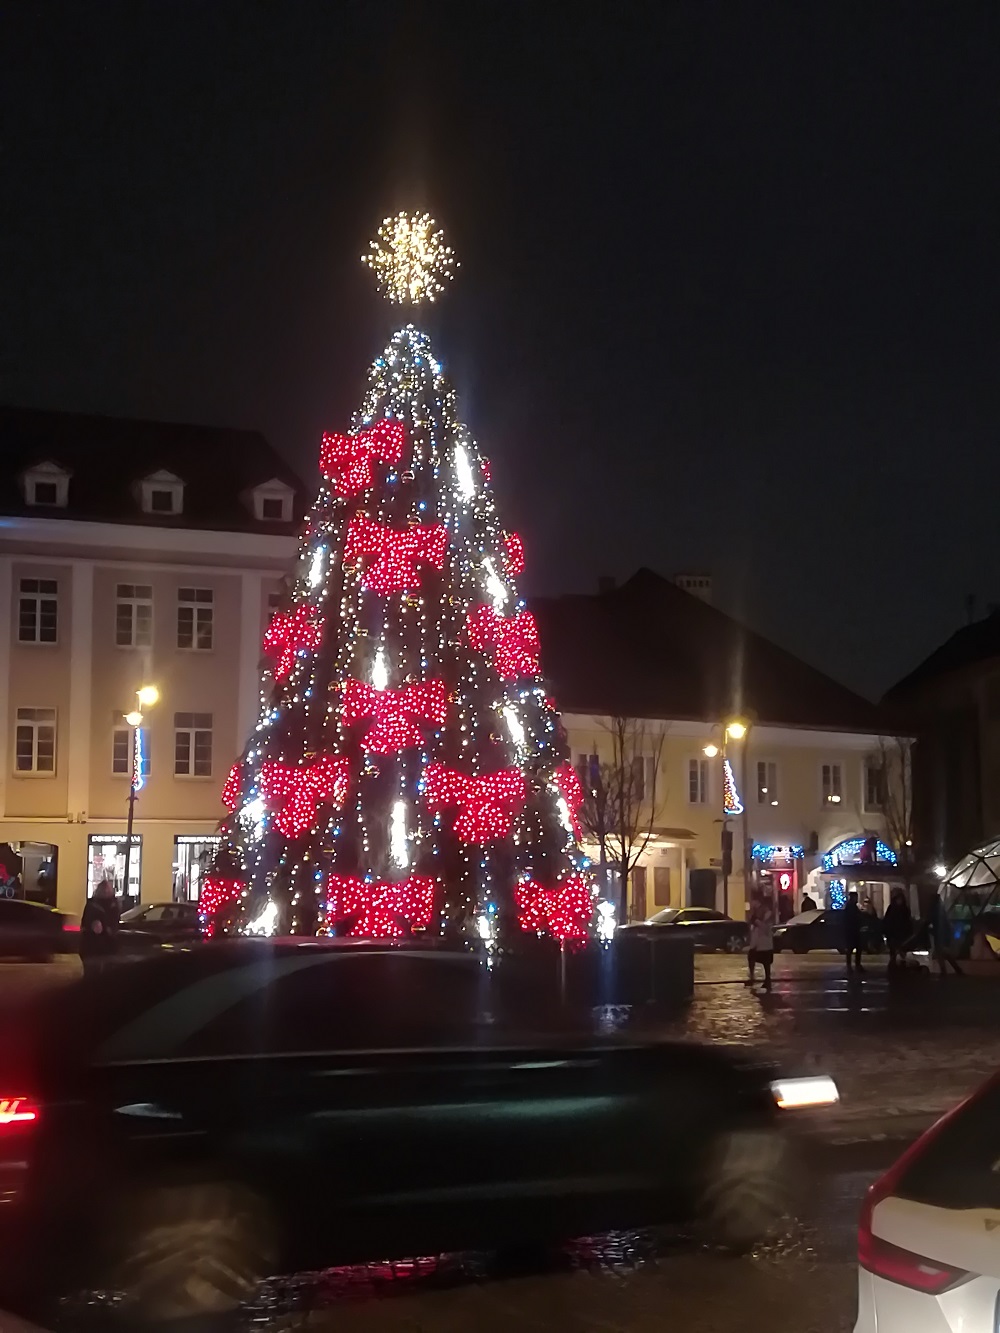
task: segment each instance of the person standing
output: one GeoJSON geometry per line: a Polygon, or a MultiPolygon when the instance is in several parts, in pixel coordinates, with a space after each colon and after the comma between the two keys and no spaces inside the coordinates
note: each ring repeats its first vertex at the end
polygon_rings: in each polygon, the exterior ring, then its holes
{"type": "Polygon", "coordinates": [[[117,943],[116,938],[120,922],[120,912],[113,881],[106,877],[95,888],[94,894],[86,904],[81,920],[79,949],[85,976],[96,974],[103,970],[114,955],[117,943]]]}
{"type": "Polygon", "coordinates": [[[855,971],[862,974],[865,970],[862,963],[862,942],[864,919],[858,903],[857,891],[851,891],[848,895],[847,903],[843,909],[843,929],[848,973],[852,970],[852,964],[855,971]]]}
{"type": "Polygon", "coordinates": [[[965,975],[952,951],[952,932],[946,909],[941,894],[937,891],[932,900],[927,918],[927,923],[931,939],[932,954],[938,965],[941,977],[946,976],[949,965],[956,975],[965,975]]]}
{"type": "Polygon", "coordinates": [[[755,983],[757,962],[761,964],[764,976],[764,989],[769,992],[772,988],[771,973],[774,952],[773,937],[775,918],[774,905],[769,895],[757,891],[751,900],[748,960],[749,977],[746,984],[751,987],[755,983]]]}
{"type": "Polygon", "coordinates": [[[890,969],[905,965],[908,944],[914,933],[913,916],[903,888],[897,885],[891,889],[890,901],[882,921],[882,926],[889,954],[888,965],[890,969]]]}
{"type": "Polygon", "coordinates": [[[803,893],[799,909],[800,913],[817,910],[817,905],[808,892],[803,893]]]}

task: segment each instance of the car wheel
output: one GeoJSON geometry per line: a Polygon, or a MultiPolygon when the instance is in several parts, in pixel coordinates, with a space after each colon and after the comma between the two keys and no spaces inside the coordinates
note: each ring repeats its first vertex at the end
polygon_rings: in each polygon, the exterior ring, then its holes
{"type": "Polygon", "coordinates": [[[803,942],[796,942],[792,944],[792,952],[800,955],[808,953],[810,950],[808,945],[803,942]]]}
{"type": "Polygon", "coordinates": [[[733,1130],[720,1134],[712,1144],[703,1173],[696,1209],[696,1222],[699,1235],[706,1243],[737,1253],[744,1253],[773,1234],[792,1209],[794,1194],[792,1183],[795,1177],[790,1146],[784,1136],[773,1128],[733,1130]]]}
{"type": "Polygon", "coordinates": [[[263,1280],[273,1274],[277,1261],[276,1235],[268,1209],[262,1200],[247,1188],[223,1181],[191,1184],[155,1184],[137,1192],[122,1209],[112,1276],[113,1288],[121,1292],[130,1317],[151,1323],[231,1312],[250,1299],[263,1280]]]}

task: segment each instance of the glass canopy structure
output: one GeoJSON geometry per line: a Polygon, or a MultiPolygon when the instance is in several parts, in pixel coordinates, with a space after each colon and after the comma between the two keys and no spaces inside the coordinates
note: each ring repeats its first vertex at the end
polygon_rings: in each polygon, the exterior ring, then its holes
{"type": "Polygon", "coordinates": [[[1000,932],[1000,837],[983,844],[962,857],[942,880],[941,891],[947,912],[957,931],[989,928],[993,932],[1000,932]]]}

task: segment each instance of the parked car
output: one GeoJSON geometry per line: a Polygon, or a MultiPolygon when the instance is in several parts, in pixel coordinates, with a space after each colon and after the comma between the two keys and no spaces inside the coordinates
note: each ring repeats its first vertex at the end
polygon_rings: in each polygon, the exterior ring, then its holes
{"type": "Polygon", "coordinates": [[[665,929],[675,930],[691,941],[695,949],[706,950],[722,950],[733,952],[746,948],[749,932],[747,921],[737,921],[722,912],[710,909],[692,907],[688,908],[666,908],[640,923],[632,923],[622,928],[638,931],[644,931],[665,929]]]}
{"type": "MultiPolygon", "coordinates": [[[[843,953],[845,949],[842,924],[839,911],[818,909],[800,913],[774,929],[774,947],[776,952],[787,950],[801,955],[814,950],[836,950],[843,953]]],[[[872,929],[866,917],[862,924],[862,945],[865,952],[874,953],[882,951],[884,943],[876,917],[876,930],[872,929]]]]}
{"type": "Polygon", "coordinates": [[[79,926],[74,919],[43,904],[28,902],[22,899],[0,898],[0,957],[15,957],[37,961],[48,961],[55,953],[76,952],[79,926]]]}
{"type": "Polygon", "coordinates": [[[783,1121],[790,1097],[763,1066],[728,1049],[684,1043],[625,1044],[579,1032],[531,1029],[519,1015],[539,1013],[520,982],[505,992],[475,957],[411,944],[388,947],[333,940],[222,940],[207,948],[155,956],[43,994],[0,1034],[0,1287],[0,1305],[45,1322],[48,1302],[78,1291],[122,1292],[124,1322],[231,1309],[267,1276],[367,1258],[539,1242],[628,1225],[693,1218],[708,1237],[742,1247],[763,1235],[786,1208],[793,1167],[783,1121]]]}
{"type": "Polygon", "coordinates": [[[854,1333],[943,1333],[947,1330],[995,1330],[1000,1309],[1000,1258],[996,1239],[1000,1228],[1000,1177],[997,1173],[996,1125],[1000,1116],[1000,1075],[935,1124],[870,1188],[864,1201],[859,1229],[859,1311],[854,1333]]]}
{"type": "Polygon", "coordinates": [[[165,902],[140,904],[122,913],[117,949],[122,953],[145,952],[163,945],[189,944],[201,940],[203,932],[197,902],[165,902]]]}

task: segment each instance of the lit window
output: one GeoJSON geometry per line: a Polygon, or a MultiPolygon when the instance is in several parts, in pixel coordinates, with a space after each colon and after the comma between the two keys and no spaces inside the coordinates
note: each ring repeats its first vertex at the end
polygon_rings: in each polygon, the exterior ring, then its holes
{"type": "Polygon", "coordinates": [[[15,771],[20,774],[30,774],[53,775],[55,771],[56,710],[52,708],[18,708],[16,715],[15,746],[15,771]]]}
{"type": "Polygon", "coordinates": [[[58,582],[54,580],[24,578],[20,580],[19,614],[18,619],[18,640],[22,643],[40,643],[55,644],[57,640],[58,616],[58,582]]]}
{"type": "Polygon", "coordinates": [[[174,717],[175,731],[175,776],[212,777],[213,717],[211,713],[176,713],[174,717]]]}
{"type": "Polygon", "coordinates": [[[152,621],[153,609],[151,585],[117,584],[115,636],[116,647],[150,647],[152,643],[152,621]]]}
{"type": "Polygon", "coordinates": [[[184,650],[207,651],[213,648],[213,612],[214,594],[211,589],[181,587],[178,592],[177,631],[177,647],[184,650]]]}

